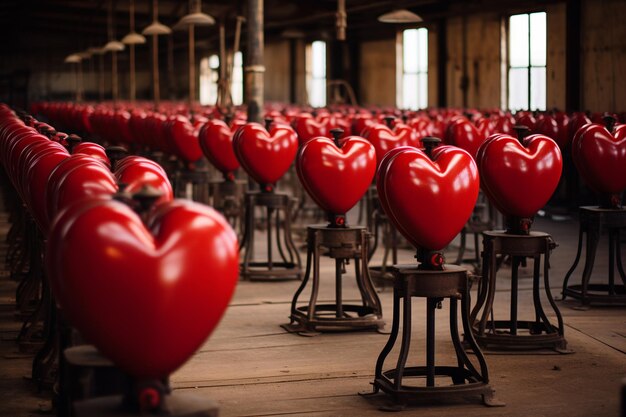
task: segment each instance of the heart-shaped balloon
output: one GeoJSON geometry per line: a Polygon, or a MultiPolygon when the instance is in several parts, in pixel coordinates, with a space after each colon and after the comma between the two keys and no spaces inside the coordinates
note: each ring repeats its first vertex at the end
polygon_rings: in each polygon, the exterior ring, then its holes
{"type": "Polygon", "coordinates": [[[298,149],[298,138],[296,132],[290,127],[283,125],[272,125],[269,134],[264,127],[257,123],[248,123],[240,128],[236,133],[233,139],[233,146],[238,160],[242,166],[251,177],[260,184],[274,184],[281,178],[293,162],[298,149]]]}
{"type": "Polygon", "coordinates": [[[333,214],[344,214],[356,204],[367,190],[374,176],[376,169],[376,155],[373,145],[361,137],[351,136],[341,141],[341,149],[330,139],[322,137],[315,138],[302,145],[297,158],[297,172],[301,182],[306,190],[321,208],[333,214]]]}
{"type": "Polygon", "coordinates": [[[234,129],[231,129],[223,120],[215,119],[208,122],[200,129],[199,136],[199,142],[204,154],[211,163],[221,172],[225,175],[234,171],[240,166],[234,151],[232,142],[234,133],[240,125],[237,124],[233,125],[234,129]]]}
{"type": "Polygon", "coordinates": [[[214,330],[229,303],[238,279],[238,245],[236,235],[225,219],[212,208],[192,202],[178,200],[157,206],[147,229],[137,214],[124,204],[113,200],[95,199],[71,206],[60,215],[52,228],[46,251],[47,268],[56,299],[67,318],[82,334],[121,369],[137,378],[164,378],[184,363],[214,330]]]}
{"type": "Polygon", "coordinates": [[[393,151],[380,167],[377,185],[379,195],[383,208],[396,227],[414,246],[429,250],[441,250],[459,233],[471,215],[478,195],[479,187],[478,170],[472,157],[464,150],[450,146],[440,146],[432,151],[432,160],[421,150],[414,148],[406,148],[393,151]]]}
{"type": "Polygon", "coordinates": [[[518,140],[509,135],[497,134],[487,139],[480,148],[476,158],[481,176],[481,183],[483,191],[494,205],[505,215],[519,217],[531,217],[547,203],[558,185],[562,169],[562,156],[557,143],[545,135],[530,135],[523,140],[523,146],[518,140]]]}
{"type": "Polygon", "coordinates": [[[599,193],[617,194],[626,189],[626,125],[618,125],[611,134],[604,126],[598,124],[587,124],[576,133],[572,142],[572,154],[573,160],[583,180],[595,191],[599,193]]]}

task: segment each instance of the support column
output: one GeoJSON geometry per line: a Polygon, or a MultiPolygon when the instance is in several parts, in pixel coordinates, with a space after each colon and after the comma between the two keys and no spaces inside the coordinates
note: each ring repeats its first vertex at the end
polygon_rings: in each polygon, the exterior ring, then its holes
{"type": "Polygon", "coordinates": [[[438,89],[437,93],[438,97],[438,101],[437,103],[438,107],[447,107],[447,26],[445,18],[441,20],[437,22],[437,71],[438,75],[437,79],[438,89]]]}
{"type": "Polygon", "coordinates": [[[580,0],[568,0],[566,6],[566,98],[566,111],[570,112],[577,111],[581,111],[581,86],[580,82],[581,78],[581,34],[580,30],[581,24],[581,4],[580,0]]]}
{"type": "Polygon", "coordinates": [[[245,75],[245,100],[247,107],[249,122],[261,122],[264,102],[264,74],[265,70],[264,61],[264,0],[248,0],[247,15],[247,48],[246,65],[244,69],[245,75]]]}

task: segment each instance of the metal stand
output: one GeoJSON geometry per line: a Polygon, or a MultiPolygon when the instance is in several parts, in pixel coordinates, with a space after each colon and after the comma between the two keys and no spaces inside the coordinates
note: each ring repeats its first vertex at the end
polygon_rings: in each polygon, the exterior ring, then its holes
{"type": "Polygon", "coordinates": [[[384,325],[382,318],[382,306],[370,279],[367,263],[367,245],[368,235],[364,227],[331,227],[323,225],[315,225],[307,227],[307,264],[306,271],[303,281],[293,297],[291,308],[290,324],[281,326],[290,332],[294,332],[307,336],[318,335],[318,331],[331,330],[383,329],[384,325]],[[334,304],[318,304],[318,296],[320,284],[320,258],[323,254],[335,260],[335,292],[336,298],[334,304]],[[362,301],[361,305],[344,304],[342,291],[342,275],[349,260],[354,262],[356,280],[362,301]],[[299,297],[309,282],[312,275],[310,300],[307,305],[298,306],[299,297]]]}
{"type": "Polygon", "coordinates": [[[483,256],[483,275],[479,282],[477,302],[470,315],[474,337],[483,348],[521,349],[550,348],[560,353],[572,353],[567,349],[567,343],[564,336],[564,327],[561,314],[551,294],[549,279],[549,259],[550,251],[557,246],[549,234],[541,232],[530,232],[526,235],[495,231],[483,232],[484,251],[483,256]],[[494,320],[493,308],[496,289],[497,255],[510,255],[512,264],[510,315],[510,320],[494,320]],[[534,321],[518,320],[518,267],[525,257],[533,257],[533,284],[532,291],[535,317],[534,321]],[[551,324],[541,304],[540,285],[540,255],[544,255],[544,278],[545,294],[558,322],[558,327],[551,324]],[[521,329],[526,330],[525,334],[518,334],[521,329]]]}
{"type": "Polygon", "coordinates": [[[580,300],[582,305],[587,306],[592,303],[626,305],[626,276],[622,262],[621,256],[620,229],[626,228],[626,209],[622,208],[616,209],[608,209],[597,207],[580,207],[579,221],[580,225],[577,253],[573,264],[565,276],[563,286],[563,300],[568,296],[580,300]],[[609,265],[608,284],[590,284],[591,277],[602,228],[607,228],[609,240],[609,265]],[[583,242],[583,234],[586,234],[585,249],[586,256],[584,268],[582,273],[581,284],[568,286],[568,281],[580,261],[583,242]],[[622,281],[621,285],[615,285],[615,265],[622,281]]]}
{"type": "Polygon", "coordinates": [[[477,269],[477,273],[480,273],[480,253],[479,236],[484,232],[494,229],[495,225],[494,219],[495,215],[493,207],[484,197],[481,192],[479,200],[474,209],[472,215],[460,233],[460,246],[455,264],[460,265],[463,263],[470,263],[477,269]],[[472,233],[474,244],[474,258],[464,258],[467,247],[467,235],[472,233]]]}
{"type": "Polygon", "coordinates": [[[205,170],[192,170],[186,168],[182,169],[176,170],[174,178],[174,192],[176,197],[189,199],[201,203],[208,204],[209,200],[209,172],[205,170]]]}
{"type": "Polygon", "coordinates": [[[372,208],[371,217],[369,223],[374,237],[373,242],[369,249],[368,258],[370,262],[378,246],[378,243],[382,240],[384,250],[381,265],[370,266],[369,271],[373,281],[377,285],[384,287],[388,284],[392,283],[393,275],[389,273],[389,258],[391,255],[391,265],[398,264],[398,236],[396,228],[392,225],[381,206],[378,198],[378,194],[376,189],[368,191],[368,195],[371,199],[368,204],[372,208]]]}
{"type": "Polygon", "coordinates": [[[393,322],[390,337],[379,356],[376,365],[373,392],[361,395],[375,395],[381,390],[391,397],[392,403],[386,410],[400,410],[411,403],[420,400],[434,401],[479,395],[486,406],[500,406],[504,405],[494,399],[494,391],[489,384],[489,376],[485,359],[470,331],[468,275],[466,270],[456,265],[445,265],[445,270],[423,270],[414,265],[391,266],[394,279],[393,322]],[[456,354],[457,366],[435,366],[435,312],[445,297],[450,299],[450,332],[456,354]],[[412,297],[425,297],[427,301],[426,346],[426,366],[418,366],[406,367],[410,347],[412,323],[412,297]],[[400,306],[402,302],[402,336],[399,354],[395,368],[383,372],[384,362],[394,346],[398,337],[400,322],[400,306]],[[479,369],[472,363],[462,346],[458,329],[458,300],[461,300],[461,319],[466,338],[475,353],[479,369]],[[436,385],[437,377],[450,377],[452,385],[436,385]],[[414,381],[418,378],[425,380],[425,386],[409,385],[406,381],[414,381]]]}
{"type": "Polygon", "coordinates": [[[270,280],[301,279],[302,274],[300,256],[291,237],[291,216],[292,200],[288,194],[261,191],[262,192],[246,192],[245,199],[245,215],[244,236],[239,250],[245,249],[244,261],[241,265],[241,275],[243,279],[259,279],[270,280]],[[267,261],[261,262],[253,262],[255,222],[255,211],[256,207],[266,207],[267,245],[267,261]],[[273,261],[274,237],[276,238],[276,245],[281,258],[279,262],[273,261]],[[279,215],[283,211],[283,218],[282,223],[279,215]],[[281,224],[283,230],[281,234],[281,224]]]}
{"type": "Polygon", "coordinates": [[[212,206],[223,214],[235,230],[242,227],[244,215],[243,202],[245,190],[247,184],[246,180],[227,179],[219,181],[212,181],[210,184],[210,191],[212,198],[212,206]]]}

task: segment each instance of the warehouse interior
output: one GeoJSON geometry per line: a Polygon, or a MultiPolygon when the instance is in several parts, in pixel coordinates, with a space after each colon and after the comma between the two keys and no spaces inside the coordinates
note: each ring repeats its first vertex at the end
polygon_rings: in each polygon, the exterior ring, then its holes
{"type": "Polygon", "coordinates": [[[316,1],[256,0],[8,0],[0,3],[0,406],[1,416],[342,416],[398,414],[412,416],[626,416],[626,274],[624,270],[626,162],[626,38],[626,0],[320,0],[316,1]]]}

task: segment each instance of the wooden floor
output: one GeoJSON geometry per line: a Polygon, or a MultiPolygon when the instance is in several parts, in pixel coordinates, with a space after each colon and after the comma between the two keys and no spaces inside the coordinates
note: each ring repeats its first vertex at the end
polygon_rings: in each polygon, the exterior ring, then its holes
{"type": "MultiPolygon", "coordinates": [[[[386,335],[373,332],[323,334],[315,337],[304,337],[284,332],[280,325],[288,322],[289,306],[298,281],[278,282],[240,282],[233,300],[217,330],[197,353],[170,378],[174,389],[209,397],[219,403],[222,416],[366,416],[383,414],[379,409],[386,402],[383,395],[368,399],[358,396],[357,392],[370,390],[376,359],[387,339],[386,335]]],[[[575,354],[563,355],[549,351],[538,351],[523,353],[486,352],[491,380],[498,399],[506,403],[505,408],[486,408],[476,399],[421,405],[402,411],[400,415],[431,416],[504,416],[562,417],[617,416],[619,412],[621,380],[626,376],[626,308],[595,307],[586,311],[573,309],[575,301],[558,302],[565,319],[567,339],[575,354]]],[[[16,354],[15,336],[19,327],[11,306],[15,284],[2,275],[0,284],[0,416],[37,415],[38,410],[49,408],[49,393],[35,393],[26,377],[30,372],[31,358],[16,354]]],[[[559,296],[563,278],[575,255],[578,231],[575,218],[560,222],[538,218],[533,229],[551,233],[560,246],[553,253],[550,274],[553,292],[559,296]]],[[[409,364],[424,364],[425,301],[416,299],[413,312],[413,336],[409,364]]],[[[439,364],[453,364],[454,352],[449,338],[447,304],[437,312],[437,359],[439,364]]],[[[505,267],[500,271],[495,305],[497,317],[508,318],[510,270],[505,267]]],[[[529,314],[532,308],[530,286],[531,268],[523,268],[520,281],[520,312],[529,314]]],[[[327,262],[324,267],[327,286],[322,288],[320,298],[331,301],[334,296],[333,278],[334,266],[327,262]]],[[[607,263],[607,247],[601,247],[596,262],[596,278],[602,279],[607,263]]],[[[385,316],[389,324],[392,298],[390,290],[380,291],[385,316]]],[[[345,277],[346,299],[356,299],[356,286],[350,274],[345,277]]],[[[414,262],[412,251],[402,250],[400,256],[401,264],[414,262]]],[[[257,241],[264,242],[263,232],[258,232],[257,241]]],[[[386,369],[396,366],[393,359],[386,364],[386,369]]]]}

